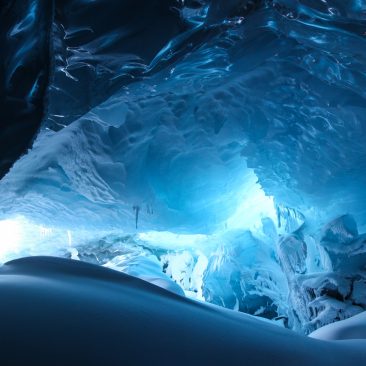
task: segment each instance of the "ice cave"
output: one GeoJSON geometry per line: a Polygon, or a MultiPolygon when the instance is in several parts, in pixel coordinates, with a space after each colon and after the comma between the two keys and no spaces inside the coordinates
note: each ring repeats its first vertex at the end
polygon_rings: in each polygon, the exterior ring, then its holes
{"type": "Polygon", "coordinates": [[[175,366],[197,365],[296,366],[366,366],[366,0],[0,0],[0,364],[6,366],[42,365],[175,366]]]}

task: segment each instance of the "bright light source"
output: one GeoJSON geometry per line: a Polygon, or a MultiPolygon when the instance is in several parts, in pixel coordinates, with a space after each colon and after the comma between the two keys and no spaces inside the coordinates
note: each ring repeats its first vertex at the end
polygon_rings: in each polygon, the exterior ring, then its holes
{"type": "Polygon", "coordinates": [[[191,234],[193,235],[185,234],[177,234],[170,232],[149,231],[151,232],[147,232],[138,234],[138,239],[147,243],[152,246],[163,247],[169,249],[184,248],[188,248],[202,247],[203,243],[207,240],[207,235],[197,234],[191,234]]]}
{"type": "Polygon", "coordinates": [[[272,196],[266,196],[260,185],[256,183],[255,185],[246,187],[243,199],[232,216],[226,221],[227,229],[248,229],[253,230],[260,228],[262,224],[261,219],[265,217],[268,217],[276,221],[276,211],[274,201],[272,196]]]}
{"type": "MultiPolygon", "coordinates": [[[[42,251],[42,243],[53,242],[50,240],[53,234],[53,229],[45,226],[36,224],[21,216],[17,216],[17,217],[0,220],[0,262],[5,262],[17,258],[21,255],[31,255],[37,246],[42,251]]],[[[49,249],[53,249],[50,245],[49,249]]]]}
{"type": "Polygon", "coordinates": [[[18,252],[19,248],[22,238],[22,230],[21,225],[19,221],[15,219],[0,220],[0,261],[7,253],[12,252],[18,252]]]}

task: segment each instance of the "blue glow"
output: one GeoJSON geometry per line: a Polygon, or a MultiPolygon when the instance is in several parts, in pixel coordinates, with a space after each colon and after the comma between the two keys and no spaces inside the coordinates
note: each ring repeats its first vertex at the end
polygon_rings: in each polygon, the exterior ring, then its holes
{"type": "Polygon", "coordinates": [[[23,18],[16,16],[7,34],[9,65],[5,78],[11,101],[20,109],[19,120],[14,119],[15,131],[26,119],[27,112],[42,107],[39,130],[31,148],[20,157],[0,183],[0,262],[26,255],[47,254],[91,262],[135,275],[187,296],[269,319],[275,323],[306,334],[337,319],[345,318],[366,309],[366,302],[361,296],[366,278],[365,268],[366,194],[366,66],[365,5],[360,1],[259,1],[255,0],[147,1],[140,7],[133,1],[71,0],[53,2],[48,15],[31,0],[23,18]],[[41,98],[41,87],[47,90],[47,98],[41,98]]]}

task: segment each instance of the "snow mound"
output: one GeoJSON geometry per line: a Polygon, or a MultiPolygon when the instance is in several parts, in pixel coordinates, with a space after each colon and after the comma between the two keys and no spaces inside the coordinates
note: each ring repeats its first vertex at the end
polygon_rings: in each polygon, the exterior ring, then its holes
{"type": "Polygon", "coordinates": [[[47,257],[34,257],[11,261],[0,267],[0,289],[2,296],[0,304],[0,340],[1,360],[4,365],[105,365],[116,365],[127,364],[133,366],[160,365],[165,366],[239,365],[262,366],[272,365],[331,366],[363,365],[366,359],[366,341],[336,342],[325,342],[306,337],[257,319],[251,316],[191,300],[175,294],[136,278],[102,267],[77,261],[47,257]]]}
{"type": "Polygon", "coordinates": [[[366,312],[363,312],[350,318],[334,323],[325,326],[318,329],[308,336],[316,339],[327,340],[335,340],[358,339],[366,339],[366,312]]]}

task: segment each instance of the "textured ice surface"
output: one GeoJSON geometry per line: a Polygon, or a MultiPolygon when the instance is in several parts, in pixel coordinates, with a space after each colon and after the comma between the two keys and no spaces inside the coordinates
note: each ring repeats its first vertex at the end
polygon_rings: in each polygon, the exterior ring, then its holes
{"type": "MultiPolygon", "coordinates": [[[[69,0],[56,2],[48,39],[52,69],[48,89],[46,111],[32,149],[17,161],[0,183],[0,261],[31,254],[53,254],[110,266],[141,277],[155,278],[190,296],[234,309],[269,318],[306,334],[322,325],[351,316],[365,309],[365,238],[366,226],[366,149],[365,90],[366,84],[365,5],[358,1],[317,0],[229,1],[107,1],[89,2],[69,0]]],[[[7,39],[11,56],[19,49],[28,54],[16,36],[21,24],[16,16],[13,30],[7,39]]]]}

